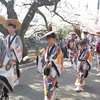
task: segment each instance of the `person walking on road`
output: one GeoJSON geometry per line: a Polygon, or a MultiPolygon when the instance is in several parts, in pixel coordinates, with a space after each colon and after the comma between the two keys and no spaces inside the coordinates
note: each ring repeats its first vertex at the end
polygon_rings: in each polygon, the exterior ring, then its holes
{"type": "Polygon", "coordinates": [[[89,44],[90,42],[88,36],[89,32],[85,31],[83,31],[84,35],[83,41],[85,41],[88,49],[89,49],[89,44]]]}
{"type": "Polygon", "coordinates": [[[51,34],[46,36],[46,40],[48,44],[48,45],[44,51],[41,57],[39,56],[33,57],[33,59],[37,59],[37,66],[38,72],[43,72],[44,74],[43,73],[44,88],[44,100],[58,100],[57,97],[56,87],[57,88],[58,88],[58,84],[57,77],[59,77],[62,71],[63,65],[63,55],[62,51],[59,46],[58,47],[55,43],[56,39],[56,37],[55,33],[51,33],[51,34]]]}
{"type": "Polygon", "coordinates": [[[70,34],[72,38],[68,41],[67,46],[69,50],[70,57],[71,61],[71,66],[75,67],[72,65],[74,64],[73,59],[76,53],[77,53],[78,47],[78,40],[76,38],[76,33],[74,32],[70,32],[72,33],[68,33],[70,34]]]}
{"type": "Polygon", "coordinates": [[[62,37],[60,40],[59,45],[62,50],[63,54],[64,59],[65,58],[68,58],[66,44],[67,46],[65,39],[62,37]]]}
{"type": "Polygon", "coordinates": [[[90,33],[90,41],[89,46],[90,46],[89,50],[91,53],[93,57],[96,49],[97,38],[95,37],[96,35],[96,33],[90,33]]]}
{"type": "Polygon", "coordinates": [[[78,51],[76,56],[77,56],[76,60],[77,58],[77,78],[75,84],[77,86],[76,91],[77,92],[81,91],[81,87],[85,86],[86,84],[85,83],[85,79],[88,75],[89,71],[91,68],[92,58],[91,54],[86,47],[86,43],[87,42],[84,41],[80,42],[80,44],[81,50],[78,51]]]}
{"type": "Polygon", "coordinates": [[[14,86],[18,85],[19,84],[19,80],[18,79],[20,76],[19,63],[21,62],[22,58],[23,47],[22,44],[20,37],[19,38],[18,33],[17,35],[15,31],[19,30],[21,28],[21,24],[18,20],[14,19],[10,19],[6,20],[3,24],[4,28],[6,28],[8,30],[9,34],[6,38],[6,40],[5,41],[8,48],[10,52],[12,60],[14,72],[14,86]]]}

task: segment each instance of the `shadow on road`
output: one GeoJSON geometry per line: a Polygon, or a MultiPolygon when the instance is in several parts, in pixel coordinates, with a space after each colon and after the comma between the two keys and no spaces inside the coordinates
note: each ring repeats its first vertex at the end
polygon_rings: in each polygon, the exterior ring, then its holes
{"type": "MultiPolygon", "coordinates": [[[[59,80],[59,87],[57,91],[58,91],[58,96],[60,100],[100,100],[100,77],[96,77],[96,72],[97,74],[96,70],[93,69],[91,70],[89,75],[87,79],[86,78],[86,82],[87,86],[83,89],[83,91],[79,93],[75,92],[75,85],[74,85],[76,77],[75,71],[73,70],[74,69],[66,66],[65,67],[63,70],[63,72],[60,78],[58,78],[59,80]]],[[[38,74],[36,68],[32,68],[28,69],[22,70],[21,75],[22,75],[20,81],[20,85],[16,87],[13,94],[12,93],[10,97],[11,99],[9,100],[43,100],[43,84],[42,75],[38,74]]]]}

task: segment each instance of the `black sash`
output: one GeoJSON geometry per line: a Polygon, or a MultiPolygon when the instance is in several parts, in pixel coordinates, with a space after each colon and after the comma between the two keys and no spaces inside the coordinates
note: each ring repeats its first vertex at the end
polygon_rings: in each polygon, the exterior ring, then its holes
{"type": "MultiPolygon", "coordinates": [[[[47,60],[49,61],[45,62],[45,65],[46,67],[48,65],[51,54],[55,46],[54,44],[50,51],[49,52],[49,48],[48,47],[47,56],[47,60]]],[[[45,67],[44,71],[44,75],[48,76],[50,73],[50,68],[47,68],[45,67]]]]}
{"type": "MultiPolygon", "coordinates": [[[[9,49],[11,45],[18,34],[14,35],[14,36],[10,42],[10,35],[9,38],[8,43],[9,49]]],[[[18,60],[14,50],[13,51],[13,52],[15,56],[17,63],[18,61],[18,60]]]]}
{"type": "Polygon", "coordinates": [[[10,37],[9,35],[8,44],[9,49],[11,45],[14,40],[18,34],[15,34],[12,40],[10,42],[10,37]]]}
{"type": "MultiPolygon", "coordinates": [[[[50,58],[50,57],[54,48],[55,48],[55,43],[49,52],[49,48],[48,47],[47,55],[48,63],[50,58]]],[[[55,62],[52,62],[53,66],[56,71],[58,76],[60,76],[59,72],[55,64],[53,63],[55,62]]]]}
{"type": "Polygon", "coordinates": [[[83,53],[84,53],[83,57],[84,57],[87,51],[87,49],[84,49],[80,54],[78,58],[79,61],[86,61],[86,62],[89,67],[88,71],[89,70],[91,69],[91,66],[87,60],[88,59],[80,59],[80,58],[82,54],[83,53]]]}
{"type": "Polygon", "coordinates": [[[55,48],[55,43],[49,52],[49,48],[48,47],[47,56],[47,60],[49,61],[51,55],[54,48],[55,48]]]}
{"type": "MultiPolygon", "coordinates": [[[[15,54],[16,62],[16,68],[17,76],[19,79],[20,75],[19,64],[19,63],[16,55],[14,50],[13,49],[14,56],[15,54]]],[[[8,44],[9,49],[11,45],[14,40],[18,34],[15,34],[12,40],[10,42],[10,35],[9,37],[8,44]]]]}
{"type": "Polygon", "coordinates": [[[86,52],[87,49],[84,49],[83,51],[80,52],[80,54],[78,58],[79,61],[86,61],[87,59],[82,59],[82,58],[80,59],[81,55],[83,54],[83,57],[85,56],[86,52]],[[83,53],[84,53],[84,54],[83,53]]]}

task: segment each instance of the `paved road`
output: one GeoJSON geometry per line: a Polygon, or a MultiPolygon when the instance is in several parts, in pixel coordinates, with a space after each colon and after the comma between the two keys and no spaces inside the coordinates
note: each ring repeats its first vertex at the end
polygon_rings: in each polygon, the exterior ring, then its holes
{"type": "MultiPolygon", "coordinates": [[[[74,86],[75,78],[75,71],[71,68],[67,66],[68,64],[66,63],[62,74],[60,78],[59,79],[59,84],[58,95],[60,99],[61,100],[100,100],[100,77],[97,77],[96,75],[97,71],[93,68],[90,73],[89,76],[86,81],[87,86],[86,86],[82,92],[78,93],[75,92],[75,84],[74,86]]],[[[39,75],[36,70],[36,68],[30,68],[26,69],[22,69],[21,71],[22,75],[20,81],[20,85],[16,87],[13,94],[10,94],[10,100],[43,100],[43,84],[42,75],[39,75]]]]}

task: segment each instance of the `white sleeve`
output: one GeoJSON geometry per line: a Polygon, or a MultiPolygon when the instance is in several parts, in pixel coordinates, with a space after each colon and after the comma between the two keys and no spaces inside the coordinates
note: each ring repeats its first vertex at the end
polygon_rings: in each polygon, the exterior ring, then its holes
{"type": "Polygon", "coordinates": [[[42,73],[43,72],[43,68],[42,57],[38,56],[37,59],[37,69],[39,73],[42,73]]]}

